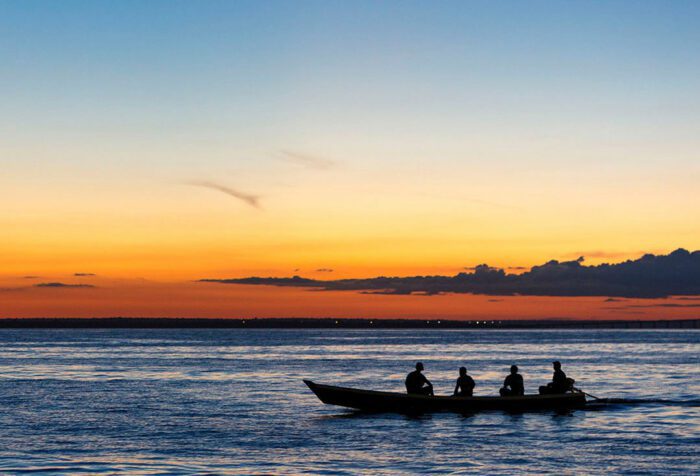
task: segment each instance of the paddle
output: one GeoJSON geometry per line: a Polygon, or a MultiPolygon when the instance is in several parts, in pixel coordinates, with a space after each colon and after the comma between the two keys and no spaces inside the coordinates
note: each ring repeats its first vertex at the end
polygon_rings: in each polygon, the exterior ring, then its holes
{"type": "Polygon", "coordinates": [[[575,387],[572,387],[574,390],[582,393],[585,395],[590,397],[598,401],[602,401],[606,399],[604,399],[597,397],[589,393],[583,391],[575,387]]]}

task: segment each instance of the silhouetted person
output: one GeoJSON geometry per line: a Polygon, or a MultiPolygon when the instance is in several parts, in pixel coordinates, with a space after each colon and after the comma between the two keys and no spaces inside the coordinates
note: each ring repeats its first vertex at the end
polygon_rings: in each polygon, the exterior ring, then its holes
{"type": "Polygon", "coordinates": [[[503,388],[500,389],[500,396],[519,396],[524,395],[524,381],[522,376],[518,372],[518,368],[516,365],[512,365],[510,369],[510,373],[505,379],[503,384],[503,388]]]}
{"type": "Polygon", "coordinates": [[[575,382],[572,378],[567,378],[566,374],[561,369],[561,364],[558,360],[552,363],[554,371],[552,381],[545,386],[541,386],[539,389],[539,394],[555,394],[564,393],[571,389],[575,382]]]}
{"type": "Polygon", "coordinates": [[[471,376],[467,375],[467,371],[466,367],[460,367],[459,372],[459,377],[458,377],[453,395],[456,396],[469,397],[473,396],[473,390],[475,386],[475,382],[471,376]]]}
{"type": "Polygon", "coordinates": [[[422,373],[424,369],[423,363],[419,362],[416,365],[416,370],[409,373],[406,378],[405,382],[407,393],[412,394],[433,395],[433,387],[431,383],[422,373]]]}

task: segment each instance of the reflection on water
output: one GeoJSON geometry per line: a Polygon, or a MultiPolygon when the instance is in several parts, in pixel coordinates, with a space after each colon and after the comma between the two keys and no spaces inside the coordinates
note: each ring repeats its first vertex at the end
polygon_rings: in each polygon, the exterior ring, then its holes
{"type": "Polygon", "coordinates": [[[696,449],[700,439],[700,385],[696,379],[700,361],[700,331],[679,331],[483,331],[332,330],[0,330],[0,426],[0,472],[31,472],[160,474],[167,473],[359,473],[467,473],[562,472],[566,473],[669,472],[686,473],[700,464],[696,449]],[[466,416],[442,414],[408,417],[400,415],[369,415],[321,405],[300,379],[387,390],[403,390],[403,377],[417,359],[423,361],[438,393],[451,393],[459,366],[466,365],[477,382],[476,395],[495,394],[512,363],[517,363],[531,392],[552,375],[550,362],[556,358],[583,389],[597,396],[627,399],[604,408],[558,414],[548,412],[518,415],[496,412],[466,416]]]}

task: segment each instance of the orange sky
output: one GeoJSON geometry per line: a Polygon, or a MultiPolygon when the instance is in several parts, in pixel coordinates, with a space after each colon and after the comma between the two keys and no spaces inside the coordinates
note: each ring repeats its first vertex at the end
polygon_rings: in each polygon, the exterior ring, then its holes
{"type": "Polygon", "coordinates": [[[660,319],[697,318],[697,307],[654,307],[663,304],[687,302],[674,299],[615,299],[608,302],[605,297],[506,297],[457,294],[433,296],[370,295],[353,292],[322,291],[266,286],[253,286],[187,282],[167,283],[139,280],[117,280],[98,277],[72,277],[61,280],[67,283],[93,283],[96,288],[44,288],[30,287],[39,279],[4,280],[0,295],[0,317],[223,317],[242,318],[265,317],[422,318],[462,319],[529,319],[552,318],[611,319],[660,319]]]}
{"type": "Polygon", "coordinates": [[[506,10],[461,2],[435,8],[428,2],[321,3],[301,7],[295,2],[184,2],[176,8],[156,2],[102,2],[99,7],[52,1],[39,8],[29,2],[15,2],[1,11],[3,43],[13,47],[0,49],[2,104],[0,115],[0,316],[162,315],[167,316],[371,316],[664,318],[694,316],[693,307],[627,307],[598,298],[505,298],[497,302],[481,296],[379,296],[195,283],[197,279],[300,275],[316,279],[437,274],[453,275],[481,263],[509,269],[586,256],[586,264],[621,261],[650,253],[700,249],[700,56],[696,9],[690,1],[650,9],[602,1],[597,6],[510,4],[506,10]],[[75,272],[93,273],[94,288],[34,288],[40,282],[76,283],[75,272]]]}

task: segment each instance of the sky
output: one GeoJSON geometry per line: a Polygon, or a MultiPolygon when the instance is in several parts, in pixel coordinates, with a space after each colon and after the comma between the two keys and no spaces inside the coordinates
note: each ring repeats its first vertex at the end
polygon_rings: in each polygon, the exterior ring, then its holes
{"type": "MultiPolygon", "coordinates": [[[[297,275],[318,279],[455,274],[483,263],[517,272],[553,260],[571,260],[583,255],[590,265],[700,248],[700,191],[700,3],[680,1],[480,2],[70,1],[0,1],[0,301],[1,317],[150,315],[226,317],[271,316],[431,316],[628,317],[598,298],[588,307],[581,297],[507,298],[519,304],[510,307],[484,296],[371,296],[357,293],[202,283],[197,280],[297,275]],[[69,284],[92,283],[93,287],[35,287],[54,282],[69,284]]],[[[693,308],[634,308],[636,318],[692,316],[693,308]]]]}

